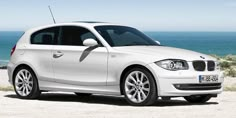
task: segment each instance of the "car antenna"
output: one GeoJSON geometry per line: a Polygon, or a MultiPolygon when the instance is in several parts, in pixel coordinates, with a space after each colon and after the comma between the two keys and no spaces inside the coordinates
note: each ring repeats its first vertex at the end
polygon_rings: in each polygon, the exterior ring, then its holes
{"type": "Polygon", "coordinates": [[[53,20],[54,24],[56,24],[56,22],[52,11],[50,5],[48,7],[51,14],[51,16],[53,20]]]}

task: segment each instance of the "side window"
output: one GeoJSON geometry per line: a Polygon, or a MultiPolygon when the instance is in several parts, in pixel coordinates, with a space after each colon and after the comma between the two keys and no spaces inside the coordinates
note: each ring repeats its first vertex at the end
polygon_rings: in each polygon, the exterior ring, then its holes
{"type": "Polygon", "coordinates": [[[121,46],[129,44],[146,44],[147,42],[137,35],[131,32],[120,32],[122,33],[115,31],[117,30],[107,30],[107,31],[113,42],[115,44],[118,46],[121,46]]]}
{"type": "Polygon", "coordinates": [[[96,37],[95,37],[93,33],[92,33],[88,30],[84,28],[80,27],[72,26],[63,26],[62,29],[61,38],[59,42],[59,45],[70,45],[79,46],[83,46],[83,41],[88,38],[92,38],[94,39],[100,44],[96,37]]]}
{"type": "Polygon", "coordinates": [[[55,44],[58,38],[59,27],[52,27],[54,28],[49,28],[41,30],[36,32],[31,35],[31,44],[47,45],[50,45],[55,44]]]}

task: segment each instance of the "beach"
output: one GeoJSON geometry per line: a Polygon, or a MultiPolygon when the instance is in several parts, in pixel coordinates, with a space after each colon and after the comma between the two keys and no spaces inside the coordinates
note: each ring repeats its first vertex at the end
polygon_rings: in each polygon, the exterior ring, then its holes
{"type": "Polygon", "coordinates": [[[180,118],[236,118],[235,110],[236,108],[236,102],[235,95],[236,97],[236,92],[224,92],[216,98],[212,98],[208,103],[204,104],[191,104],[187,102],[182,98],[174,98],[170,101],[159,100],[152,106],[147,106],[139,107],[131,106],[126,102],[124,98],[118,97],[103,96],[97,95],[93,95],[89,97],[79,97],[72,93],[46,93],[41,96],[40,99],[34,100],[26,100],[17,98],[14,92],[9,91],[7,92],[0,91],[0,118],[40,118],[44,117],[53,118],[91,118],[170,118],[168,117],[180,118]]]}
{"type": "Polygon", "coordinates": [[[0,69],[0,87],[8,87],[12,85],[8,82],[8,77],[7,70],[5,69],[0,69]]]}

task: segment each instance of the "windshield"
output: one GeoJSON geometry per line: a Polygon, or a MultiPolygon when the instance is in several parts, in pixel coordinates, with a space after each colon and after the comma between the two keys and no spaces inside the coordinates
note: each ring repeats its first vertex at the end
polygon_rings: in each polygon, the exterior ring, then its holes
{"type": "Polygon", "coordinates": [[[158,46],[159,44],[155,42],[155,41],[151,39],[141,32],[133,28],[122,26],[96,26],[95,28],[100,34],[107,42],[110,46],[114,47],[115,46],[134,46],[141,45],[150,46],[154,46],[152,45],[158,46]]]}

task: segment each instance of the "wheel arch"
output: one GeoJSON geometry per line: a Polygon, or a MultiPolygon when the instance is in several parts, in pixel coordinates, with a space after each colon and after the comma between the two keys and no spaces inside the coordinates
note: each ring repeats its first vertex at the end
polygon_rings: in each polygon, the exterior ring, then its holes
{"type": "MultiPolygon", "coordinates": [[[[146,70],[151,74],[154,79],[156,87],[156,90],[158,88],[157,85],[158,85],[155,77],[152,72],[153,71],[151,71],[146,67],[144,65],[138,64],[133,64],[128,66],[122,71],[122,72],[120,76],[120,85],[119,83],[120,91],[121,95],[124,95],[124,92],[122,88],[123,80],[126,73],[128,71],[134,68],[141,68],[146,70]]],[[[158,93],[158,90],[157,91],[158,93]]]]}
{"type": "Polygon", "coordinates": [[[20,63],[22,64],[17,65],[13,71],[13,75],[12,79],[13,83],[12,81],[14,88],[14,89],[18,97],[24,99],[35,99],[39,97],[41,93],[41,90],[39,88],[39,84],[35,71],[34,72],[33,68],[26,64],[20,63]],[[31,84],[33,84],[32,87],[31,91],[30,92],[25,95],[27,96],[23,96],[18,93],[15,86],[15,82],[13,81],[15,81],[15,77],[17,73],[18,69],[19,70],[22,69],[27,69],[27,70],[32,72],[30,72],[32,77],[33,76],[34,76],[32,81],[35,81],[31,84]]]}
{"type": "Polygon", "coordinates": [[[18,69],[22,67],[26,67],[30,69],[36,77],[37,79],[37,76],[33,68],[27,64],[23,63],[18,65],[17,65],[14,70],[12,76],[12,83],[14,83],[14,78],[18,69]]]}

